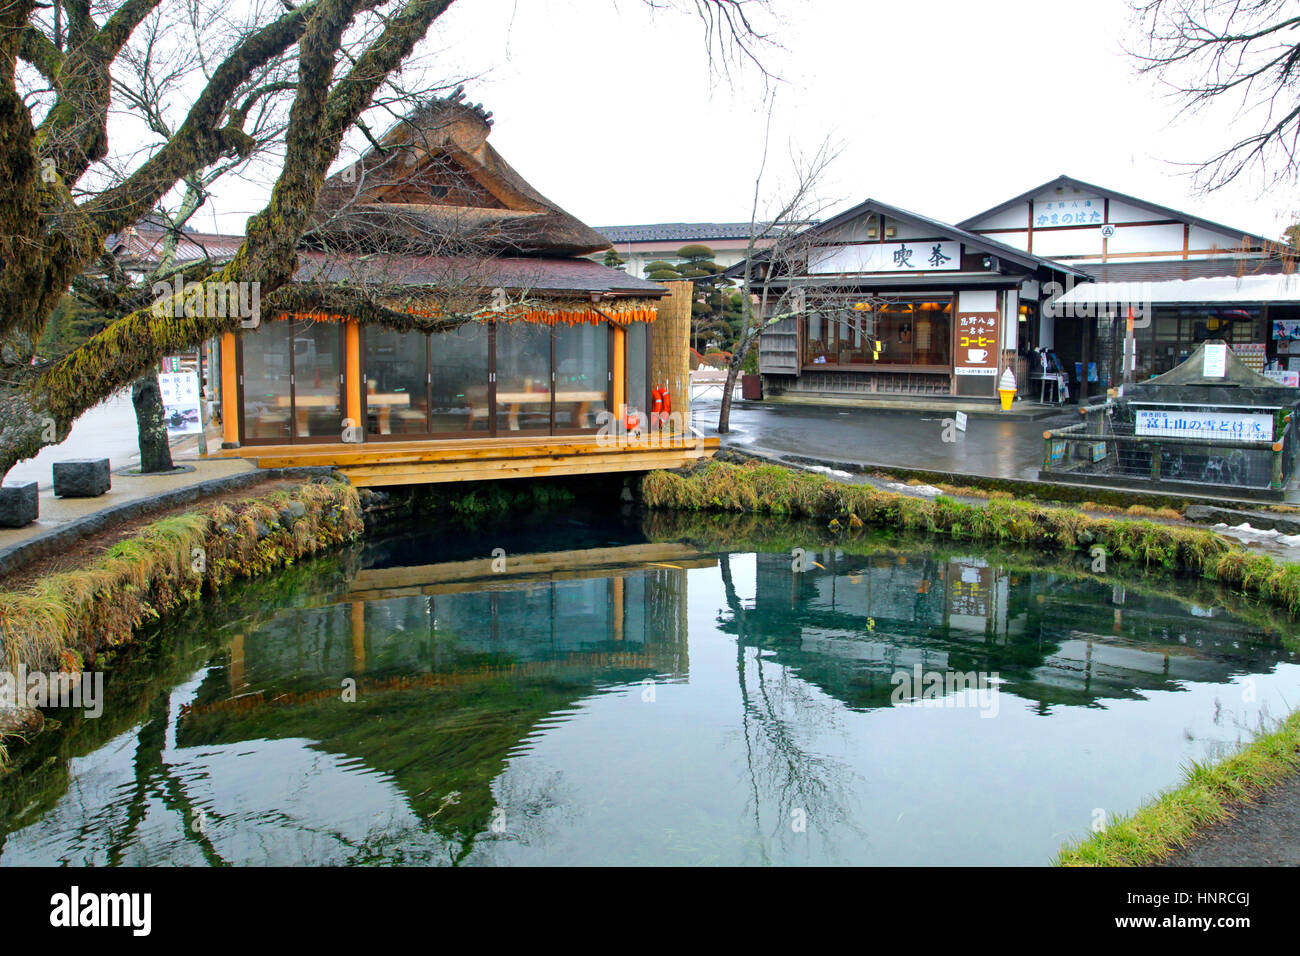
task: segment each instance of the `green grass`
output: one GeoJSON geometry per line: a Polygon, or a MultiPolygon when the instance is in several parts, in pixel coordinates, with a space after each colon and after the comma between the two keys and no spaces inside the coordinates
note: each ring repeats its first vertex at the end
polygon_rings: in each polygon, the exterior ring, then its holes
{"type": "Polygon", "coordinates": [[[1232,756],[1215,763],[1194,763],[1187,769],[1183,785],[1161,794],[1131,815],[1116,817],[1103,830],[1085,840],[1064,847],[1055,861],[1058,866],[1143,866],[1160,862],[1206,827],[1229,819],[1237,805],[1255,800],[1264,790],[1300,770],[1300,711],[1295,712],[1272,731],[1265,732],[1232,756]]]}

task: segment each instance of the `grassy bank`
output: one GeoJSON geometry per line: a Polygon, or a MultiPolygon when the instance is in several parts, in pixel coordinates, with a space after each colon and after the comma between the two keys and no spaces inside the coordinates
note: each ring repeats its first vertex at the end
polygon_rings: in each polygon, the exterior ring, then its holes
{"type": "Polygon", "coordinates": [[[942,497],[930,500],[839,482],[818,475],[755,462],[736,464],[708,461],[686,473],[652,472],[644,478],[641,489],[644,502],[651,508],[779,515],[827,520],[832,530],[848,531],[860,525],[918,531],[957,539],[1023,545],[1041,549],[1093,552],[1099,546],[1109,558],[1201,575],[1294,613],[1300,611],[1300,565],[1286,565],[1245,549],[1206,529],[1119,518],[1102,517],[1074,509],[996,498],[977,506],[942,497]]]}
{"type": "Polygon", "coordinates": [[[1111,820],[1104,830],[1079,843],[1066,846],[1057,857],[1057,866],[1142,866],[1160,862],[1205,827],[1230,818],[1234,805],[1254,800],[1270,786],[1300,770],[1300,710],[1270,732],[1263,733],[1237,753],[1217,763],[1191,765],[1181,786],[1162,794],[1132,814],[1111,820]]]}
{"type": "MultiPolygon", "coordinates": [[[[129,642],[137,628],[206,593],[214,593],[232,579],[256,576],[359,536],[363,527],[357,491],[345,482],[315,482],[242,501],[212,504],[155,521],[73,570],[50,575],[23,590],[0,592],[0,634],[4,635],[2,668],[10,670],[78,672],[94,663],[98,655],[129,642]]],[[[0,768],[6,756],[0,748],[0,768]]]]}

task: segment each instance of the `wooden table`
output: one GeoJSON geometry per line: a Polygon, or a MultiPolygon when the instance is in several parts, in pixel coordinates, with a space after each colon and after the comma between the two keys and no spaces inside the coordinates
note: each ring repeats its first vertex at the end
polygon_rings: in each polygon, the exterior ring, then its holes
{"type": "MultiPolygon", "coordinates": [[[[551,400],[551,392],[507,392],[499,391],[496,396],[498,405],[504,404],[509,406],[508,417],[508,426],[510,430],[519,430],[518,415],[521,406],[531,404],[549,404],[551,400]]],[[[605,401],[606,393],[602,391],[578,391],[557,391],[554,396],[557,404],[575,403],[579,405],[577,412],[578,423],[577,427],[586,428],[591,402],[605,401]]]]}
{"type": "Polygon", "coordinates": [[[309,434],[308,423],[308,415],[310,410],[314,408],[340,408],[340,397],[334,393],[323,394],[279,395],[276,400],[277,406],[285,408],[294,407],[296,430],[294,435],[305,436],[309,434]]]}
{"type": "Polygon", "coordinates": [[[410,393],[402,392],[375,392],[367,394],[367,403],[368,409],[378,407],[378,426],[381,434],[391,434],[391,411],[393,407],[409,407],[411,403],[410,393]]]}
{"type": "MultiPolygon", "coordinates": [[[[276,405],[288,408],[292,404],[295,411],[297,434],[303,436],[308,435],[308,412],[314,408],[337,408],[341,405],[338,396],[332,393],[326,394],[303,394],[294,396],[284,395],[277,396],[276,405]]],[[[372,393],[366,396],[368,407],[379,407],[378,419],[381,433],[390,434],[390,414],[393,406],[410,406],[410,393],[372,393]]]]}

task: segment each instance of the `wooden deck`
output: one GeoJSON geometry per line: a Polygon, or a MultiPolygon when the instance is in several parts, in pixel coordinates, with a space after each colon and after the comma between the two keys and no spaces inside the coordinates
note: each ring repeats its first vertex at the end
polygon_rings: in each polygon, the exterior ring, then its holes
{"type": "Polygon", "coordinates": [[[719,446],[719,439],[694,437],[628,446],[615,446],[595,436],[550,437],[552,436],[386,442],[266,445],[221,450],[208,457],[240,457],[254,462],[259,468],[336,466],[358,487],[632,472],[678,468],[693,461],[712,456],[719,446]]]}

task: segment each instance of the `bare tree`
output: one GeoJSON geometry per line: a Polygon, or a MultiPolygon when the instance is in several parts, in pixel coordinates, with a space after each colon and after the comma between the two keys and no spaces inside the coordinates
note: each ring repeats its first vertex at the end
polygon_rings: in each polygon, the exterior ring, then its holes
{"type": "Polygon", "coordinates": [[[769,108],[762,158],[755,181],[749,233],[741,275],[741,321],[736,344],[728,365],[717,430],[722,434],[729,433],[729,419],[735,383],[751,351],[756,348],[764,330],[787,318],[798,316],[806,303],[795,284],[787,281],[791,274],[806,270],[811,239],[805,227],[817,219],[830,204],[819,192],[827,173],[840,151],[827,139],[810,155],[791,151],[791,181],[776,201],[765,197],[765,192],[772,112],[769,108]]]}
{"type": "MultiPolygon", "coordinates": [[[[349,133],[368,130],[366,118],[405,92],[394,80],[434,24],[454,0],[254,0],[243,13],[193,0],[58,0],[51,6],[33,0],[0,0],[0,238],[0,474],[63,436],[78,415],[153,368],[164,356],[188,350],[214,335],[240,331],[239,314],[194,314],[177,295],[163,321],[154,306],[134,309],[58,360],[40,361],[35,344],[70,285],[102,257],[106,238],[139,221],[180,185],[222,163],[247,159],[256,149],[249,118],[260,110],[285,110],[270,199],[248,222],[245,239],[234,257],[201,279],[198,295],[207,298],[210,285],[255,284],[264,310],[327,309],[353,313],[369,304],[344,286],[296,286],[301,239],[311,224],[322,186],[349,133]],[[201,76],[184,99],[187,107],[162,141],[135,150],[134,130],[110,137],[109,116],[129,61],[128,44],[155,11],[223,27],[189,56],[201,65],[201,76]]],[[[749,17],[765,0],[682,0],[678,5],[704,18],[710,51],[751,57],[762,38],[749,17]]],[[[401,321],[402,312],[374,304],[369,313],[401,321]]]]}
{"type": "Polygon", "coordinates": [[[1142,39],[1133,53],[1140,65],[1140,72],[1158,78],[1181,104],[1178,113],[1196,113],[1219,103],[1259,129],[1221,148],[1205,159],[1189,164],[1200,186],[1210,191],[1232,182],[1248,169],[1258,169],[1269,184],[1294,180],[1297,170],[1297,146],[1300,142],[1300,10],[1292,0],[1132,0],[1136,29],[1142,39]]]}

